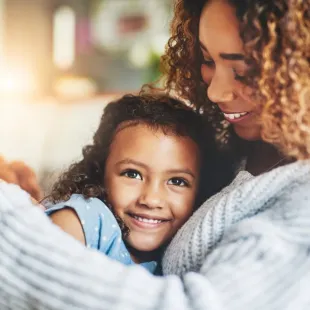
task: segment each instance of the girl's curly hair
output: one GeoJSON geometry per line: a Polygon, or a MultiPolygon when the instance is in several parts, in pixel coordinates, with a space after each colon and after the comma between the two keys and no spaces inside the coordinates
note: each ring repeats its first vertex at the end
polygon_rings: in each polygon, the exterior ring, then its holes
{"type": "Polygon", "coordinates": [[[105,164],[109,154],[110,147],[116,133],[125,127],[140,124],[147,126],[155,130],[161,130],[165,134],[170,134],[190,137],[198,146],[201,154],[201,164],[200,187],[198,191],[197,200],[195,205],[198,206],[207,198],[218,191],[232,180],[234,168],[232,166],[230,161],[225,158],[224,154],[217,151],[215,141],[213,128],[205,122],[202,116],[191,109],[178,100],[164,95],[154,95],[146,94],[142,96],[127,95],[115,101],[108,104],[105,109],[98,129],[94,135],[93,139],[93,143],[84,147],[82,152],[83,156],[82,160],[70,166],[68,170],[64,173],[53,187],[50,196],[46,199],[55,203],[64,200],[68,200],[73,193],[83,194],[85,198],[96,197],[108,203],[103,182],[105,170],[105,164]]]}
{"type": "MultiPolygon", "coordinates": [[[[262,136],[264,140],[275,145],[286,154],[297,159],[309,158],[310,151],[310,0],[227,0],[236,10],[236,15],[240,23],[240,35],[244,43],[246,57],[253,69],[249,72],[248,81],[254,89],[254,98],[260,103],[262,128],[262,136]]],[[[201,11],[208,0],[177,0],[175,6],[175,14],[171,25],[172,35],[166,48],[166,52],[162,59],[162,67],[166,74],[166,86],[168,90],[173,90],[182,97],[188,100],[199,109],[202,107],[207,117],[214,125],[221,139],[226,141],[229,136],[229,131],[217,106],[207,98],[207,86],[203,83],[200,72],[202,57],[198,40],[198,28],[201,11]]]]}

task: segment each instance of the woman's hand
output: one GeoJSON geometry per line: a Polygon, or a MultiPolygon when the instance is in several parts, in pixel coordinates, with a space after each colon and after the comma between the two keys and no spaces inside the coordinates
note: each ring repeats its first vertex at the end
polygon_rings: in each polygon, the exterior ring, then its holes
{"type": "Polygon", "coordinates": [[[28,192],[35,201],[39,201],[42,195],[40,187],[38,183],[36,175],[34,171],[28,166],[24,162],[20,161],[7,162],[3,157],[0,157],[0,178],[8,183],[13,183],[18,185],[27,192],[28,192]]]}

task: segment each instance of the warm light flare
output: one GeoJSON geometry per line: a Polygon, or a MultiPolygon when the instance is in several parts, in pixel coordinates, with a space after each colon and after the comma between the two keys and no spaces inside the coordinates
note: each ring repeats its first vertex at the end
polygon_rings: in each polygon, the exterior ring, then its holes
{"type": "Polygon", "coordinates": [[[0,95],[12,95],[16,96],[21,95],[33,95],[37,90],[37,85],[34,76],[31,72],[32,71],[22,68],[15,69],[11,68],[2,68],[0,75],[0,95]]]}

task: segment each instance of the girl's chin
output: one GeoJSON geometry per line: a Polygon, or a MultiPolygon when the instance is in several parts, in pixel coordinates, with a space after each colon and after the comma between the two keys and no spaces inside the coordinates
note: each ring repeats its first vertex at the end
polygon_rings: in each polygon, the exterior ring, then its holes
{"type": "Polygon", "coordinates": [[[147,252],[151,253],[152,252],[156,252],[160,247],[160,245],[152,245],[148,243],[147,244],[145,243],[131,242],[127,242],[127,245],[134,251],[138,252],[142,252],[147,253],[147,252]]]}
{"type": "Polygon", "coordinates": [[[138,256],[139,257],[145,257],[146,261],[150,260],[154,260],[153,257],[156,257],[160,251],[161,245],[161,243],[155,242],[151,242],[151,240],[144,240],[140,242],[139,241],[137,237],[136,239],[133,235],[132,239],[129,237],[126,242],[126,245],[129,251],[132,255],[132,257],[138,256]]]}

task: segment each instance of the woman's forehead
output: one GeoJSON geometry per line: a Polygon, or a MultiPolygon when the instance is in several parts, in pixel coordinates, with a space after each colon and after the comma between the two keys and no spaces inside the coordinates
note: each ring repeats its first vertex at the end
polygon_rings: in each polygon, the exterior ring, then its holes
{"type": "Polygon", "coordinates": [[[213,49],[220,53],[241,53],[243,50],[243,43],[239,34],[239,23],[235,13],[235,9],[227,2],[223,0],[212,0],[206,4],[202,11],[199,26],[199,39],[202,44],[210,53],[213,49]]]}

